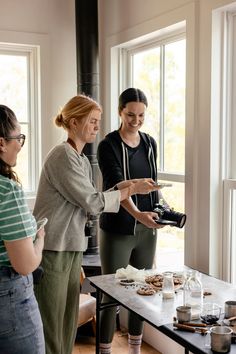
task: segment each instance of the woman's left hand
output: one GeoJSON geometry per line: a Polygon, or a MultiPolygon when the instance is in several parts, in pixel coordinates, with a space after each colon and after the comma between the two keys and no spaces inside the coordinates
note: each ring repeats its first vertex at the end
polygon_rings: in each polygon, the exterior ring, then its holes
{"type": "Polygon", "coordinates": [[[141,223],[146,226],[146,227],[151,228],[159,229],[164,227],[165,226],[156,223],[156,221],[158,218],[158,214],[154,212],[144,211],[143,212],[139,211],[136,215],[136,219],[141,223]]]}

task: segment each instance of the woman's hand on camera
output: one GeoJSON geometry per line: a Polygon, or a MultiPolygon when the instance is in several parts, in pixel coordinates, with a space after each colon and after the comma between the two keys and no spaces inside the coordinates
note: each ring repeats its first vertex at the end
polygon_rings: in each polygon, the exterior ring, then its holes
{"type": "Polygon", "coordinates": [[[163,225],[157,224],[155,220],[159,218],[158,217],[157,213],[153,212],[146,211],[148,212],[142,211],[144,212],[139,211],[135,216],[138,221],[144,225],[149,228],[153,228],[158,229],[165,227],[163,225]]]}

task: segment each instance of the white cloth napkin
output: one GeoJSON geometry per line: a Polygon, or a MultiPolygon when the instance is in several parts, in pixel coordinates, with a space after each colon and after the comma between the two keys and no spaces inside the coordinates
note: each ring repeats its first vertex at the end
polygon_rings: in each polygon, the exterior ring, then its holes
{"type": "Polygon", "coordinates": [[[115,278],[117,278],[122,279],[120,278],[132,279],[136,281],[145,282],[145,277],[150,274],[150,271],[143,269],[140,270],[130,265],[129,265],[125,268],[121,268],[117,269],[115,276],[115,278]]]}

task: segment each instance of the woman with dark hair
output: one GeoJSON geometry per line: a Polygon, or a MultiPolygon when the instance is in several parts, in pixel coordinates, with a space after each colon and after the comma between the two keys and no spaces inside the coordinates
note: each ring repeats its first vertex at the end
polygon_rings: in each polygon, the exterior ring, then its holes
{"type": "Polygon", "coordinates": [[[6,106],[0,104],[0,353],[15,354],[20,352],[26,354],[41,354],[45,353],[45,348],[42,323],[37,302],[34,295],[33,288],[32,272],[37,268],[41,261],[45,233],[43,227],[37,232],[36,222],[33,216],[29,211],[25,197],[18,178],[12,168],[16,165],[17,156],[24,144],[25,139],[25,135],[21,133],[21,128],[13,111],[6,106]]]}
{"type": "Polygon", "coordinates": [[[91,166],[89,161],[82,151],[85,144],[94,142],[99,129],[101,117],[101,108],[97,102],[85,95],[78,95],[69,100],[56,117],[55,121],[56,125],[66,130],[68,136],[67,141],[63,142],[52,149],[45,160],[40,179],[34,212],[38,218],[48,217],[48,222],[46,226],[47,235],[43,255],[42,265],[44,269],[44,276],[35,289],[43,321],[47,354],[68,354],[72,352],[77,328],[80,287],[80,272],[83,253],[87,247],[87,239],[85,235],[85,225],[89,214],[98,214],[104,211],[114,213],[118,212],[121,201],[136,193],[148,193],[158,188],[153,185],[153,179],[148,179],[125,181],[116,184],[115,188],[105,192],[98,192],[93,184],[91,166]]]}
{"type": "MultiPolygon", "coordinates": [[[[107,189],[118,182],[125,181],[135,178],[151,178],[157,182],[157,148],[155,140],[151,136],[139,131],[144,122],[146,109],[148,105],[146,96],[140,89],[129,88],[120,94],[118,111],[121,119],[121,125],[119,129],[108,134],[100,143],[98,147],[98,161],[103,177],[103,189],[107,189]]],[[[100,255],[103,274],[115,273],[118,268],[125,267],[129,264],[139,269],[152,268],[156,249],[156,229],[163,226],[156,224],[157,214],[152,211],[161,196],[160,192],[155,191],[147,195],[135,195],[121,202],[121,208],[117,214],[103,213],[100,218],[100,255]]],[[[115,328],[116,308],[102,310],[100,328],[101,333],[100,340],[100,354],[111,354],[111,344],[115,328]]],[[[128,340],[129,346],[129,354],[135,354],[140,353],[140,349],[142,337],[143,323],[136,315],[130,313],[128,326],[129,332],[128,340]]],[[[104,296],[103,302],[110,302],[109,297],[104,296]]]]}

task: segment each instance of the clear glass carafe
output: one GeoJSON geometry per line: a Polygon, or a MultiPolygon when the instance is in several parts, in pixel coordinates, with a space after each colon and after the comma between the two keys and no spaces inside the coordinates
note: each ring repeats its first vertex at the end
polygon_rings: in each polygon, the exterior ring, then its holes
{"type": "Polygon", "coordinates": [[[162,291],[163,297],[164,299],[168,299],[173,298],[175,293],[174,294],[174,290],[173,273],[171,272],[166,272],[164,273],[163,274],[163,282],[162,291]]]}
{"type": "Polygon", "coordinates": [[[185,281],[183,290],[184,292],[184,305],[186,306],[190,306],[191,308],[191,317],[192,319],[196,319],[200,318],[201,310],[202,310],[203,298],[203,293],[202,284],[199,277],[199,273],[197,271],[193,271],[188,277],[185,281]]]}

